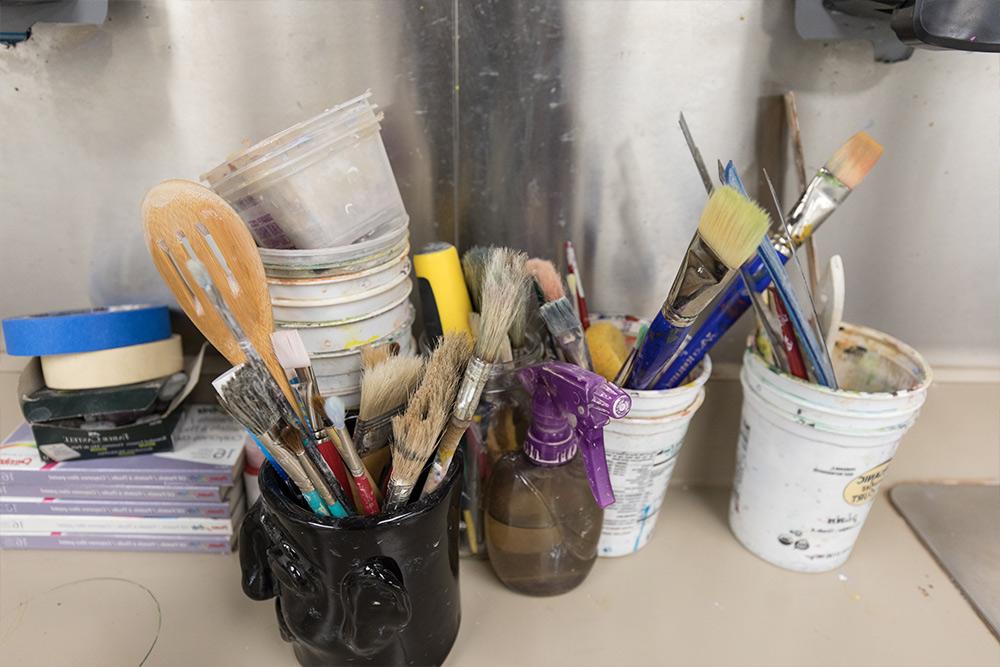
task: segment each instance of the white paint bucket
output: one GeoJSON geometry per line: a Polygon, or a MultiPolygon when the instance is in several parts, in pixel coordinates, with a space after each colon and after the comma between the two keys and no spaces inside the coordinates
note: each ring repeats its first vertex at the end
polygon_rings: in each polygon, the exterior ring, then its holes
{"type": "Polygon", "coordinates": [[[847,560],[901,439],[916,418],[932,379],[931,369],[915,350],[881,332],[844,323],[833,351],[834,368],[841,389],[833,390],[784,375],[747,350],[741,374],[744,398],[733,492],[728,520],[735,537],[752,553],[780,567],[803,572],[821,572],[837,568],[847,560]]]}
{"type": "Polygon", "coordinates": [[[414,318],[414,307],[410,304],[408,292],[398,300],[382,309],[359,316],[336,321],[318,322],[289,322],[275,319],[275,325],[280,328],[297,328],[305,346],[311,356],[340,351],[369,344],[399,329],[414,318]]]}
{"type": "Polygon", "coordinates": [[[344,298],[373,290],[386,285],[398,282],[404,277],[410,274],[411,264],[408,258],[409,243],[397,255],[388,261],[363,270],[334,276],[293,278],[267,276],[268,289],[272,300],[304,301],[344,298]]]}
{"type": "MultiPolygon", "coordinates": [[[[711,361],[708,356],[692,372],[685,384],[674,389],[655,391],[626,390],[633,401],[631,411],[625,418],[611,421],[604,430],[606,456],[616,501],[606,509],[598,549],[599,556],[614,557],[634,553],[647,544],[652,535],[673,470],[691,419],[701,405],[705,395],[704,386],[711,373],[711,361]]],[[[618,324],[630,339],[638,332],[641,322],[619,318],[604,318],[618,324]]]]}
{"type": "MultiPolygon", "coordinates": [[[[394,273],[390,281],[382,283],[368,290],[331,297],[309,299],[305,298],[280,298],[272,295],[271,300],[274,319],[283,322],[308,322],[312,323],[353,321],[375,313],[383,312],[387,308],[409,298],[413,286],[409,276],[409,260],[404,265],[405,270],[394,273]]],[[[362,284],[358,281],[353,287],[360,289],[362,284]]]]}

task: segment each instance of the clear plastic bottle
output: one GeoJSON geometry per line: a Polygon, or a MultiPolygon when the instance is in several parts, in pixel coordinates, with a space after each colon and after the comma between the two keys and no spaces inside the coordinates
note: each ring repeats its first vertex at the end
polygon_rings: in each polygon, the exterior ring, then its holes
{"type": "Polygon", "coordinates": [[[521,593],[540,596],[558,595],[574,588],[584,580],[595,562],[604,513],[592,496],[581,459],[577,455],[567,463],[554,467],[537,465],[521,451],[502,456],[492,471],[486,509],[486,538],[491,562],[497,575],[506,586],[521,593]]]}
{"type": "Polygon", "coordinates": [[[551,362],[524,369],[518,374],[532,395],[532,423],[523,444],[523,451],[506,454],[494,465],[487,492],[485,512],[486,542],[491,563],[499,579],[511,589],[529,595],[546,596],[564,593],[579,585],[589,573],[596,558],[604,507],[614,502],[603,449],[603,427],[611,417],[622,418],[632,406],[627,394],[597,375],[566,363],[551,362]]]}

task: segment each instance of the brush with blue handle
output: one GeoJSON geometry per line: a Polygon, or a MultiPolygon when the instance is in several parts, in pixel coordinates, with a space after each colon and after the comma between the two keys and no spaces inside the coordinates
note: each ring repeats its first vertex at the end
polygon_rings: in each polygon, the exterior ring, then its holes
{"type": "MultiPolygon", "coordinates": [[[[782,263],[787,262],[797,247],[814,234],[844,200],[862,181],[880,158],[883,148],[865,132],[859,132],[840,148],[823,168],[819,170],[789,215],[791,245],[780,234],[770,238],[782,263]]],[[[731,283],[724,289],[715,306],[706,316],[690,338],[688,342],[656,383],[654,389],[667,389],[679,386],[715,344],[751,306],[748,290],[742,279],[731,283]]],[[[754,279],[753,289],[759,292],[765,290],[772,282],[759,256],[751,260],[746,268],[754,279]]]]}
{"type": "Polygon", "coordinates": [[[740,266],[749,258],[764,236],[769,225],[768,216],[761,208],[731,187],[721,187],[714,190],[703,210],[697,231],[689,246],[666,300],[650,326],[645,338],[631,359],[631,365],[623,375],[625,388],[641,390],[651,388],[684,343],[685,337],[699,315],[737,274],[740,266]]]}
{"type": "MultiPolygon", "coordinates": [[[[783,266],[783,262],[769,239],[765,238],[760,243],[757,252],[776,290],[788,313],[789,319],[818,384],[836,389],[836,383],[831,363],[824,344],[818,341],[814,331],[809,327],[804,310],[791,286],[790,280],[783,266]]],[[[723,170],[723,179],[726,184],[738,190],[746,198],[746,191],[731,160],[723,170]]]]}

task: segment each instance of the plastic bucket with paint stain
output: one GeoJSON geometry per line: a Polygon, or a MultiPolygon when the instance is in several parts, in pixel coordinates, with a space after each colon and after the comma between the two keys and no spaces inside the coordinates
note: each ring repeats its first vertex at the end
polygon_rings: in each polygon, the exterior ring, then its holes
{"type": "MultiPolygon", "coordinates": [[[[704,386],[711,374],[711,360],[706,356],[680,387],[667,390],[626,390],[632,400],[632,409],[624,419],[610,421],[604,428],[604,438],[607,462],[616,501],[606,509],[597,554],[606,557],[624,556],[636,552],[648,543],[653,533],[664,497],[690,422],[704,400],[704,386]]],[[[627,340],[637,335],[642,323],[634,318],[601,318],[613,322],[623,330],[627,340]]]]}
{"type": "Polygon", "coordinates": [[[744,396],[734,483],[728,520],[735,536],[750,552],[780,567],[803,572],[821,572],[837,568],[848,559],[901,439],[917,418],[932,379],[932,370],[914,349],[884,333],[855,325],[843,324],[831,354],[840,389],[834,390],[786,375],[768,365],[749,348],[745,354],[741,375],[744,396]]]}

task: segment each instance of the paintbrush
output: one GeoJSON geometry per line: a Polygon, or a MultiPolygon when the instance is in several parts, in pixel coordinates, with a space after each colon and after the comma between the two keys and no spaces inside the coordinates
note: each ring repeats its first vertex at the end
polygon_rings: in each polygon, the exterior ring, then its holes
{"type": "Polygon", "coordinates": [[[576,310],[581,324],[585,332],[590,326],[589,312],[587,306],[586,297],[574,247],[571,241],[566,241],[564,245],[566,261],[567,273],[573,277],[575,282],[575,286],[573,290],[577,306],[576,310]]]}
{"type": "Polygon", "coordinates": [[[346,406],[340,397],[332,396],[325,399],[324,406],[326,415],[332,425],[327,429],[330,439],[334,441],[338,452],[351,475],[359,496],[359,507],[365,515],[374,515],[379,513],[379,493],[376,485],[363,464],[356,450],[351,436],[346,427],[346,406]]]}
{"type": "Polygon", "coordinates": [[[281,415],[274,403],[268,400],[262,392],[254,375],[240,372],[246,364],[239,364],[224,373],[213,381],[213,386],[218,394],[222,406],[253,435],[255,440],[270,460],[294,482],[309,506],[317,515],[327,516],[331,514],[318,491],[295,459],[291,458],[293,465],[289,463],[290,456],[282,447],[280,436],[282,420],[281,415]]]}
{"type": "MultiPolygon", "coordinates": [[[[302,463],[303,467],[316,489],[331,508],[332,516],[344,516],[348,514],[351,504],[345,491],[320,452],[310,433],[303,436],[299,429],[299,428],[286,428],[276,440],[285,444],[297,457],[303,458],[311,464],[302,463]],[[335,513],[334,508],[340,506],[336,511],[342,514],[335,513]],[[337,500],[336,504],[330,501],[337,500]]],[[[269,401],[276,405],[286,425],[296,418],[287,405],[283,395],[265,371],[251,363],[236,366],[232,381],[241,383],[244,393],[258,395],[262,401],[269,401]]]]}
{"type": "Polygon", "coordinates": [[[480,313],[482,306],[482,286],[486,263],[490,253],[488,247],[474,246],[463,254],[461,262],[465,279],[475,311],[480,313]]]}
{"type": "Polygon", "coordinates": [[[698,228],[686,253],[667,298],[651,324],[643,343],[634,356],[625,387],[639,390],[651,388],[682,345],[686,335],[698,316],[737,274],[739,268],[751,255],[768,229],[769,219],[763,210],[731,187],[721,187],[714,190],[703,210],[698,228]]]}
{"type": "Polygon", "coordinates": [[[387,359],[398,354],[400,348],[399,343],[394,341],[377,345],[368,345],[361,348],[362,371],[367,371],[383,362],[387,359]]]}
{"type": "Polygon", "coordinates": [[[427,362],[423,380],[411,398],[404,413],[392,419],[394,439],[391,445],[393,463],[386,496],[385,509],[388,513],[397,510],[407,502],[425,464],[430,457],[447,422],[458,390],[458,384],[472,351],[472,345],[467,334],[455,332],[445,335],[427,362]]]}
{"type": "MultiPolygon", "coordinates": [[[[783,343],[783,336],[779,333],[781,326],[769,309],[762,294],[753,290],[748,290],[754,310],[758,320],[760,329],[766,339],[773,361],[783,371],[789,371],[789,363],[783,343]]],[[[681,112],[679,123],[690,153],[701,178],[707,194],[711,195],[714,189],[705,164],[684,117],[681,112]]],[[[748,285],[753,284],[753,277],[748,270],[748,262],[740,266],[741,279],[748,285]]],[[[719,161],[719,178],[725,184],[733,185],[726,181],[724,169],[719,161]]],[[[627,359],[622,368],[626,368],[629,363],[627,359]]]]}
{"type": "Polygon", "coordinates": [[[544,260],[531,259],[525,266],[534,280],[542,303],[539,313],[561,357],[566,361],[591,371],[593,367],[582,325],[577,317],[567,296],[561,278],[552,263],[544,260]]]}
{"type": "Polygon", "coordinates": [[[424,359],[417,357],[389,357],[380,363],[364,371],[362,378],[360,409],[354,435],[355,442],[359,455],[365,456],[387,445],[391,437],[391,418],[403,410],[409,397],[418,386],[424,373],[424,359]]]}
{"type": "Polygon", "coordinates": [[[318,383],[306,348],[298,331],[294,329],[283,329],[272,333],[271,338],[275,354],[282,368],[296,377],[297,382],[293,387],[298,393],[306,420],[317,449],[332,472],[341,488],[347,489],[351,488],[345,463],[338,454],[336,447],[324,430],[323,415],[323,400],[318,391],[318,383]]]}
{"type": "MultiPolygon", "coordinates": [[[[482,306],[482,292],[487,263],[491,255],[492,248],[486,248],[475,246],[464,254],[462,261],[463,269],[476,312],[481,312],[482,306]]],[[[529,283],[525,282],[523,292],[517,300],[517,307],[514,312],[508,332],[509,345],[502,350],[500,361],[513,361],[514,350],[523,348],[527,340],[528,318],[528,306],[531,292],[529,283]]]]}
{"type": "MultiPolygon", "coordinates": [[[[864,132],[859,132],[840,148],[822,169],[818,171],[788,217],[790,244],[779,231],[771,234],[771,240],[782,261],[787,261],[797,247],[813,234],[853,190],[859,185],[881,156],[883,148],[864,132]]],[[[729,286],[692,336],[688,343],[656,384],[655,389],[665,389],[679,386],[710,349],[742,315],[751,305],[746,286],[739,280],[729,286]]],[[[755,259],[748,268],[755,280],[753,290],[764,291],[771,282],[762,262],[755,259]]]]}
{"type": "Polygon", "coordinates": [[[450,421],[441,438],[436,456],[422,491],[422,496],[430,493],[444,480],[462,435],[470,424],[493,366],[497,362],[513,318],[527,288],[528,276],[525,267],[527,256],[523,253],[506,248],[492,248],[483,279],[480,333],[476,340],[472,356],[465,368],[450,421]]]}

